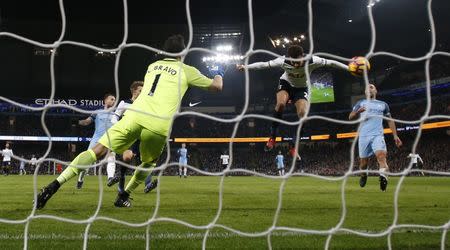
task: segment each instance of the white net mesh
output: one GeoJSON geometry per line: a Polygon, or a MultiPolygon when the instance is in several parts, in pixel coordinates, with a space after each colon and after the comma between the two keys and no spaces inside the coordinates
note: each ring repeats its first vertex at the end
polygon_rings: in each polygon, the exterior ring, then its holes
{"type": "MultiPolygon", "coordinates": [[[[389,173],[389,175],[401,177],[395,187],[394,206],[394,214],[392,222],[385,230],[379,232],[371,233],[350,229],[343,227],[347,214],[345,189],[348,177],[362,172],[353,170],[355,145],[357,140],[354,140],[351,149],[351,160],[347,172],[342,177],[328,177],[305,173],[294,173],[294,161],[286,175],[281,177],[267,175],[245,169],[231,168],[233,164],[233,142],[229,143],[230,163],[226,169],[221,172],[214,173],[202,171],[194,166],[188,166],[189,169],[203,175],[221,176],[219,191],[219,202],[217,212],[212,221],[205,225],[194,225],[184,221],[172,218],[158,217],[158,213],[160,205],[160,192],[158,187],[157,192],[156,206],[152,216],[147,220],[141,223],[134,223],[107,217],[99,216],[103,195],[102,176],[99,174],[99,190],[98,205],[94,214],[86,220],[77,220],[42,214],[36,215],[35,207],[26,219],[14,220],[0,218],[0,223],[13,224],[25,224],[24,237],[24,249],[28,249],[29,237],[29,226],[31,221],[40,218],[44,218],[74,224],[86,224],[83,240],[83,250],[88,248],[88,237],[92,223],[99,220],[109,221],[131,227],[139,227],[146,226],[146,249],[150,249],[150,227],[157,222],[169,222],[179,224],[194,229],[204,230],[202,248],[206,249],[208,239],[213,229],[223,229],[244,237],[267,237],[268,248],[272,249],[271,237],[280,232],[289,232],[316,235],[326,235],[327,239],[324,248],[328,249],[334,235],[343,233],[367,237],[376,237],[387,236],[389,249],[392,249],[391,237],[395,230],[408,229],[416,229],[442,231],[440,248],[445,249],[446,236],[450,226],[450,222],[437,226],[398,223],[399,210],[398,203],[400,190],[406,176],[410,173],[420,171],[435,175],[450,176],[450,172],[442,172],[418,169],[413,169],[412,161],[404,171],[397,173],[389,173]],[[234,172],[245,173],[265,178],[282,179],[278,192],[278,202],[273,219],[272,225],[262,232],[250,233],[241,231],[218,223],[223,207],[223,199],[225,174],[234,172]],[[310,176],[311,177],[333,182],[342,181],[341,188],[341,214],[339,222],[333,227],[326,230],[310,230],[302,228],[298,228],[277,226],[282,205],[283,195],[287,180],[293,176],[310,176]]],[[[115,49],[106,49],[79,42],[64,40],[66,33],[66,17],[63,0],[59,0],[61,16],[61,34],[55,42],[47,44],[36,41],[8,32],[1,32],[0,36],[13,38],[43,48],[53,49],[50,62],[51,82],[51,93],[49,99],[53,100],[55,96],[55,55],[59,47],[63,45],[72,45],[105,52],[116,52],[114,75],[117,100],[119,96],[118,76],[119,62],[124,48],[136,47],[159,53],[166,53],[156,48],[136,43],[127,43],[128,37],[128,12],[127,1],[123,0],[124,29],[122,43],[115,49]]],[[[412,62],[425,60],[426,88],[426,110],[420,120],[410,121],[390,119],[405,124],[422,124],[428,120],[435,119],[449,119],[450,116],[438,115],[430,116],[431,101],[430,80],[430,61],[432,57],[437,55],[450,56],[449,52],[435,51],[436,43],[435,27],[431,7],[433,1],[429,0],[427,6],[431,34],[431,45],[428,53],[420,57],[413,58],[382,51],[375,52],[376,30],[371,7],[367,8],[371,31],[371,38],[370,47],[365,57],[369,59],[375,56],[384,55],[412,62]]],[[[295,145],[298,149],[301,128],[304,123],[310,120],[319,119],[334,123],[349,124],[357,124],[362,120],[350,121],[345,121],[333,119],[322,116],[306,116],[298,121],[290,122],[275,119],[267,116],[254,114],[247,114],[249,103],[249,72],[245,70],[245,102],[241,113],[233,119],[223,119],[196,112],[178,112],[175,116],[196,116],[219,122],[235,124],[231,138],[236,136],[240,122],[247,118],[255,118],[278,122],[293,126],[298,126],[295,145]]],[[[41,163],[49,160],[55,162],[64,163],[56,159],[47,158],[52,148],[52,138],[44,119],[48,110],[53,108],[64,107],[85,114],[92,114],[92,112],[66,105],[54,104],[51,100],[44,107],[32,107],[14,101],[0,95],[1,100],[25,109],[42,112],[41,120],[43,129],[50,139],[46,153],[37,161],[41,163]]],[[[252,1],[248,0],[248,17],[250,40],[250,45],[245,54],[245,64],[248,64],[250,56],[259,53],[263,53],[276,57],[280,55],[264,50],[254,50],[254,35],[252,1]]],[[[310,46],[306,61],[314,54],[349,62],[350,59],[326,53],[313,53],[314,47],[312,0],[309,0],[307,5],[309,21],[308,29],[310,46]]],[[[186,50],[180,54],[184,57],[188,52],[197,51],[211,53],[211,50],[191,47],[193,39],[193,27],[190,11],[190,0],[185,4],[189,31],[189,38],[186,50]]],[[[166,163],[155,170],[161,170],[178,165],[177,163],[169,163],[170,155],[168,155],[166,163]]],[[[411,151],[414,153],[420,138],[422,130],[420,127],[411,151]]],[[[36,169],[34,177],[34,195],[35,199],[38,191],[36,169]]],[[[364,82],[368,83],[368,78],[366,73],[364,82]]],[[[167,142],[168,152],[170,154],[170,144],[167,142]]],[[[369,171],[376,175],[379,171],[369,171]]],[[[17,159],[30,161],[13,156],[17,159]]],[[[374,1],[370,0],[369,5],[374,1]]],[[[177,54],[167,54],[172,56],[177,54]]],[[[128,167],[138,169],[132,166],[128,167]]]]}

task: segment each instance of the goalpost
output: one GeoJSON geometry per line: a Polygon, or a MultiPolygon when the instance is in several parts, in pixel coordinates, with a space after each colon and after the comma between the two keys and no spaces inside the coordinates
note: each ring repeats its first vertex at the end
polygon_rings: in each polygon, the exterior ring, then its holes
{"type": "MultiPolygon", "coordinates": [[[[193,166],[187,166],[191,171],[195,171],[205,175],[221,176],[219,191],[219,205],[216,216],[208,224],[199,226],[175,219],[165,217],[165,221],[179,224],[194,229],[204,229],[202,248],[206,249],[211,230],[220,228],[239,235],[249,237],[266,237],[269,249],[272,249],[271,237],[276,232],[284,231],[327,236],[325,249],[329,248],[334,235],[344,233],[366,237],[374,237],[387,236],[388,248],[392,249],[391,237],[395,230],[404,228],[442,231],[440,248],[445,249],[446,237],[450,227],[450,222],[437,226],[398,223],[399,210],[398,205],[399,193],[405,178],[411,172],[423,172],[436,175],[450,176],[450,172],[440,172],[413,168],[412,162],[402,173],[389,173],[390,176],[401,176],[395,188],[394,205],[394,216],[391,224],[383,231],[376,233],[361,232],[343,227],[344,222],[347,215],[345,193],[345,188],[348,177],[361,173],[361,171],[353,171],[352,167],[355,160],[354,151],[357,140],[353,140],[351,151],[351,160],[347,171],[343,177],[328,177],[304,173],[294,173],[295,160],[291,165],[285,176],[271,176],[244,169],[231,169],[233,162],[233,142],[229,142],[230,165],[220,173],[213,173],[201,171],[193,166]],[[218,223],[222,210],[222,203],[225,175],[231,172],[240,172],[265,178],[278,179],[282,180],[278,190],[278,202],[272,225],[263,231],[254,233],[243,232],[218,223]],[[333,227],[326,230],[310,230],[302,228],[276,226],[282,206],[282,199],[287,180],[293,176],[311,176],[312,177],[334,182],[342,180],[341,191],[342,210],[339,222],[333,227]]],[[[106,49],[89,44],[72,41],[64,40],[66,32],[66,17],[63,0],[59,0],[61,16],[61,32],[59,38],[52,43],[42,43],[10,32],[0,32],[0,38],[9,37],[42,48],[52,49],[50,62],[51,88],[50,101],[42,107],[32,107],[12,100],[4,96],[0,96],[0,100],[33,111],[42,112],[42,125],[47,135],[50,139],[48,148],[43,157],[39,159],[39,165],[46,161],[52,161],[54,175],[56,160],[47,158],[52,148],[51,135],[44,121],[47,110],[57,107],[65,107],[84,114],[92,114],[93,112],[66,105],[53,104],[56,89],[55,80],[55,55],[61,45],[70,45],[82,47],[101,52],[112,52],[116,53],[114,72],[115,90],[119,97],[119,63],[122,53],[125,48],[137,47],[157,53],[169,54],[156,48],[137,43],[128,43],[128,9],[127,0],[123,0],[123,38],[121,44],[113,49],[106,49]]],[[[438,115],[430,116],[431,101],[430,78],[430,61],[432,57],[437,55],[450,56],[449,52],[436,51],[436,32],[431,8],[432,0],[428,0],[427,8],[431,32],[431,45],[427,54],[420,57],[407,57],[384,51],[375,51],[376,32],[372,9],[375,0],[370,0],[367,10],[370,23],[371,35],[370,47],[365,57],[369,59],[375,56],[383,55],[411,62],[425,61],[427,107],[424,115],[418,121],[391,120],[407,124],[423,123],[431,119],[450,119],[450,116],[438,115]]],[[[99,216],[103,190],[100,184],[99,205],[93,216],[86,220],[74,220],[44,214],[36,215],[36,208],[32,210],[28,217],[20,220],[15,220],[0,218],[0,223],[13,224],[24,224],[24,249],[28,249],[29,236],[28,232],[30,223],[33,219],[44,218],[76,224],[86,224],[83,241],[83,249],[88,249],[88,237],[91,224],[100,218],[105,219],[99,216]]],[[[247,118],[256,118],[272,121],[276,119],[264,115],[252,114],[247,114],[249,102],[249,72],[245,69],[245,103],[241,113],[232,119],[223,119],[191,111],[179,112],[174,116],[181,116],[192,115],[220,122],[235,124],[231,138],[236,136],[240,122],[247,118]]],[[[158,221],[157,213],[160,202],[160,193],[158,187],[156,208],[151,218],[143,223],[133,223],[112,218],[106,218],[110,221],[131,227],[139,227],[146,226],[146,249],[150,249],[150,226],[158,221]]],[[[308,0],[308,28],[310,48],[307,52],[307,60],[313,55],[324,56],[344,61],[350,61],[350,59],[326,53],[314,53],[314,44],[312,0],[308,0]]],[[[249,49],[245,53],[245,64],[248,64],[250,56],[259,53],[263,53],[276,57],[282,56],[266,50],[254,50],[255,38],[254,34],[252,1],[248,0],[248,7],[250,43],[249,49]]],[[[307,116],[297,122],[277,121],[289,125],[298,125],[295,144],[298,149],[301,128],[304,123],[313,119],[321,119],[329,122],[345,124],[357,124],[362,120],[350,121],[337,120],[321,116],[307,116]]],[[[195,51],[215,53],[211,50],[192,47],[193,35],[193,27],[190,11],[190,1],[186,0],[185,5],[187,17],[189,36],[187,47],[180,55],[185,56],[188,52],[195,51]]],[[[420,126],[411,153],[415,153],[422,131],[420,126]]],[[[37,179],[38,166],[34,175],[34,200],[38,192],[37,179]]],[[[160,170],[177,164],[167,162],[154,170],[160,170]]],[[[368,75],[364,74],[365,84],[369,82],[368,75]]],[[[15,159],[24,160],[28,163],[32,161],[14,156],[15,159]]],[[[369,171],[377,175],[380,171],[369,171]]],[[[171,145],[167,142],[168,153],[171,145]]]]}

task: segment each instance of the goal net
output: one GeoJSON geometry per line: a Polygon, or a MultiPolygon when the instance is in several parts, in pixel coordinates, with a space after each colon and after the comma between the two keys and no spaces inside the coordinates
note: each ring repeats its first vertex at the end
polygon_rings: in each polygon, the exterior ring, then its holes
{"type": "MultiPolygon", "coordinates": [[[[297,150],[301,145],[301,131],[304,124],[313,120],[319,120],[329,124],[355,125],[361,123],[361,119],[350,121],[343,119],[330,118],[325,115],[310,115],[309,112],[301,119],[293,121],[282,120],[249,111],[250,87],[251,83],[249,70],[244,70],[245,85],[238,90],[244,92],[245,99],[241,113],[231,118],[222,118],[204,113],[192,111],[178,111],[174,117],[195,117],[229,125],[233,128],[227,148],[231,160],[223,170],[208,171],[194,165],[188,165],[189,171],[201,175],[219,177],[218,196],[218,207],[211,221],[205,224],[198,225],[176,218],[162,217],[158,214],[163,194],[159,187],[155,190],[156,200],[155,207],[150,216],[137,223],[121,219],[102,216],[100,210],[105,190],[102,184],[102,175],[98,175],[99,185],[98,205],[94,214],[86,219],[78,220],[47,214],[43,211],[38,213],[34,207],[26,218],[16,219],[0,218],[0,226],[17,224],[24,225],[23,238],[24,249],[28,249],[30,240],[30,223],[38,219],[46,219],[73,224],[86,225],[82,237],[84,249],[88,249],[91,238],[90,231],[92,224],[98,221],[106,221],[129,227],[146,228],[144,236],[147,250],[152,248],[152,239],[163,236],[152,234],[151,227],[157,223],[166,222],[197,230],[202,233],[189,235],[185,238],[200,238],[202,242],[201,246],[204,250],[209,247],[208,243],[211,237],[218,237],[213,231],[219,229],[226,232],[222,236],[232,234],[238,237],[266,238],[268,248],[273,249],[273,237],[296,235],[318,235],[326,237],[323,248],[328,249],[332,246],[333,237],[344,234],[357,237],[386,238],[388,249],[395,248],[391,240],[395,233],[402,230],[440,232],[440,248],[444,250],[448,243],[447,235],[450,225],[450,220],[440,225],[414,224],[399,223],[399,201],[403,183],[408,175],[421,172],[429,175],[450,176],[450,172],[430,169],[422,169],[414,168],[412,160],[402,171],[384,173],[390,176],[400,177],[389,188],[394,191],[393,200],[393,219],[383,230],[374,232],[357,230],[345,227],[345,222],[348,217],[346,191],[350,177],[359,175],[366,171],[354,170],[357,165],[357,139],[353,140],[348,154],[350,161],[341,176],[333,177],[316,172],[307,171],[297,172],[294,160],[288,167],[284,176],[271,175],[250,169],[236,167],[235,147],[241,124],[249,119],[263,120],[268,122],[275,121],[285,125],[298,128],[292,142],[297,150]],[[234,174],[253,175],[259,178],[278,180],[275,190],[277,194],[274,212],[271,216],[271,225],[263,230],[255,232],[244,231],[222,223],[220,219],[224,208],[223,198],[226,193],[225,184],[228,176],[234,174]],[[304,176],[322,181],[339,183],[337,190],[340,196],[340,209],[329,211],[333,213],[340,213],[338,222],[330,228],[322,229],[314,229],[281,225],[279,220],[286,188],[290,180],[298,176],[304,176]]],[[[119,69],[123,50],[131,48],[140,48],[159,54],[180,55],[183,61],[189,53],[196,52],[217,55],[217,51],[192,46],[194,27],[191,14],[191,1],[187,0],[185,6],[189,35],[186,48],[181,54],[171,54],[144,44],[129,42],[129,14],[127,1],[123,0],[123,37],[120,45],[115,48],[105,48],[86,43],[67,40],[67,18],[63,0],[59,0],[59,6],[61,17],[61,31],[58,40],[46,44],[11,32],[0,32],[0,39],[11,38],[41,48],[51,50],[50,59],[51,92],[45,105],[39,107],[27,105],[0,94],[0,100],[25,110],[41,113],[42,127],[49,139],[48,149],[37,161],[39,167],[35,172],[33,190],[35,198],[39,191],[38,176],[39,168],[44,162],[67,165],[67,162],[50,157],[54,140],[45,121],[48,110],[56,108],[67,108],[85,115],[96,113],[93,111],[54,102],[57,87],[55,73],[55,59],[59,49],[66,45],[81,47],[104,53],[111,53],[115,54],[114,87],[118,98],[124,93],[119,93],[119,69]]],[[[415,153],[422,135],[422,131],[430,121],[449,121],[450,115],[430,115],[433,100],[431,93],[430,63],[434,56],[450,56],[449,52],[436,50],[436,33],[431,0],[427,1],[427,10],[429,21],[431,43],[427,53],[417,57],[408,57],[393,53],[376,50],[377,36],[386,35],[377,33],[373,9],[379,1],[369,0],[367,7],[367,11],[371,35],[370,46],[364,56],[369,60],[378,56],[386,56],[409,62],[425,61],[425,83],[426,106],[423,115],[417,120],[405,120],[383,117],[384,120],[391,120],[409,126],[419,126],[411,148],[411,153],[415,153]]],[[[313,1],[309,0],[306,5],[308,13],[308,49],[305,53],[306,69],[313,55],[347,62],[352,59],[328,53],[316,52],[315,47],[313,1]]],[[[254,4],[262,4],[248,0],[248,17],[249,49],[241,56],[232,57],[231,59],[242,60],[247,66],[252,55],[262,54],[276,58],[282,55],[266,50],[256,49],[253,16],[254,4]]],[[[170,153],[174,143],[167,141],[166,160],[155,169],[160,177],[164,174],[164,170],[178,168],[178,162],[170,162],[170,153]]],[[[327,84],[316,84],[312,86],[308,82],[308,87],[322,89],[326,88],[327,84]]],[[[13,159],[30,163],[31,160],[14,155],[13,159]]],[[[369,83],[369,77],[366,71],[363,78],[366,87],[369,83]]],[[[370,175],[379,175],[379,170],[367,170],[370,175]]],[[[207,62],[215,57],[208,57],[203,60],[207,62]]],[[[135,166],[124,164],[133,169],[137,169],[135,166]]],[[[84,207],[81,199],[79,207],[84,207]]],[[[102,162],[91,167],[101,166],[102,162]]],[[[305,70],[309,80],[310,74],[305,70]]],[[[160,185],[164,185],[163,178],[160,185]]]]}

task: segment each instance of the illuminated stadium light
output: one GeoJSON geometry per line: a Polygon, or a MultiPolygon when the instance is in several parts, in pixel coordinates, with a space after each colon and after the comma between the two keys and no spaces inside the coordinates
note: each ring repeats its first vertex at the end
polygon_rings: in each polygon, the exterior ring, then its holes
{"type": "Polygon", "coordinates": [[[294,44],[299,44],[304,40],[306,40],[306,36],[303,34],[299,34],[301,35],[288,36],[284,36],[272,37],[274,38],[269,37],[269,39],[273,47],[277,48],[278,47],[286,48],[287,45],[294,44]]]}
{"type": "Polygon", "coordinates": [[[241,55],[237,55],[219,54],[215,55],[217,56],[213,56],[203,57],[202,60],[203,62],[207,63],[211,62],[214,63],[218,62],[223,63],[234,63],[245,58],[241,55]]]}
{"type": "Polygon", "coordinates": [[[115,51],[107,52],[99,51],[97,52],[96,52],[95,56],[100,57],[113,57],[115,56],[117,52],[115,51]]]}
{"type": "Polygon", "coordinates": [[[51,49],[45,48],[35,47],[33,53],[35,54],[33,55],[40,56],[49,56],[53,53],[56,53],[54,54],[58,55],[58,51],[53,50],[55,49],[51,49]]]}
{"type": "MultiPolygon", "coordinates": [[[[214,53],[214,55],[212,56],[206,56],[202,58],[202,61],[208,65],[213,65],[216,63],[226,64],[229,63],[236,63],[244,57],[242,55],[234,54],[231,53],[234,49],[232,44],[219,44],[214,47],[215,52],[216,51],[220,53],[214,53]]],[[[235,34],[239,35],[240,33],[236,32],[234,33],[223,33],[221,34],[231,35],[235,35],[235,34]]]]}
{"type": "Polygon", "coordinates": [[[232,51],[233,48],[232,45],[218,45],[216,48],[217,51],[222,52],[227,52],[232,51]]]}
{"type": "Polygon", "coordinates": [[[216,33],[212,36],[217,37],[225,38],[228,37],[236,37],[241,35],[241,32],[231,32],[229,33],[216,33]]]}

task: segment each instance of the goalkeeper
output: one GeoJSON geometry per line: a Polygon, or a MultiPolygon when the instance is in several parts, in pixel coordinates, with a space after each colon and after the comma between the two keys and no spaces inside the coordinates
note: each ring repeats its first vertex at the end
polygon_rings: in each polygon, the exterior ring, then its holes
{"type": "MultiPolygon", "coordinates": [[[[195,68],[181,62],[181,57],[166,57],[164,60],[159,60],[148,66],[146,73],[142,92],[126,112],[123,118],[108,130],[94,147],[79,154],[65,171],[52,182],[43,188],[37,197],[36,206],[37,210],[43,208],[49,199],[57,192],[61,185],[76,176],[81,171],[80,166],[89,166],[106,154],[110,150],[120,155],[131,146],[136,140],[140,140],[141,163],[140,168],[152,168],[162,152],[175,114],[188,87],[193,86],[212,91],[222,91],[224,71],[221,67],[209,70],[214,79],[207,78],[195,68]],[[134,111],[135,110],[150,113],[150,115],[134,111]]],[[[114,206],[119,207],[131,207],[129,196],[138,185],[143,182],[151,171],[136,170],[134,174],[123,191],[119,191],[114,206]]],[[[185,49],[184,38],[180,35],[173,35],[164,42],[164,51],[171,53],[179,53],[185,49]]]]}

